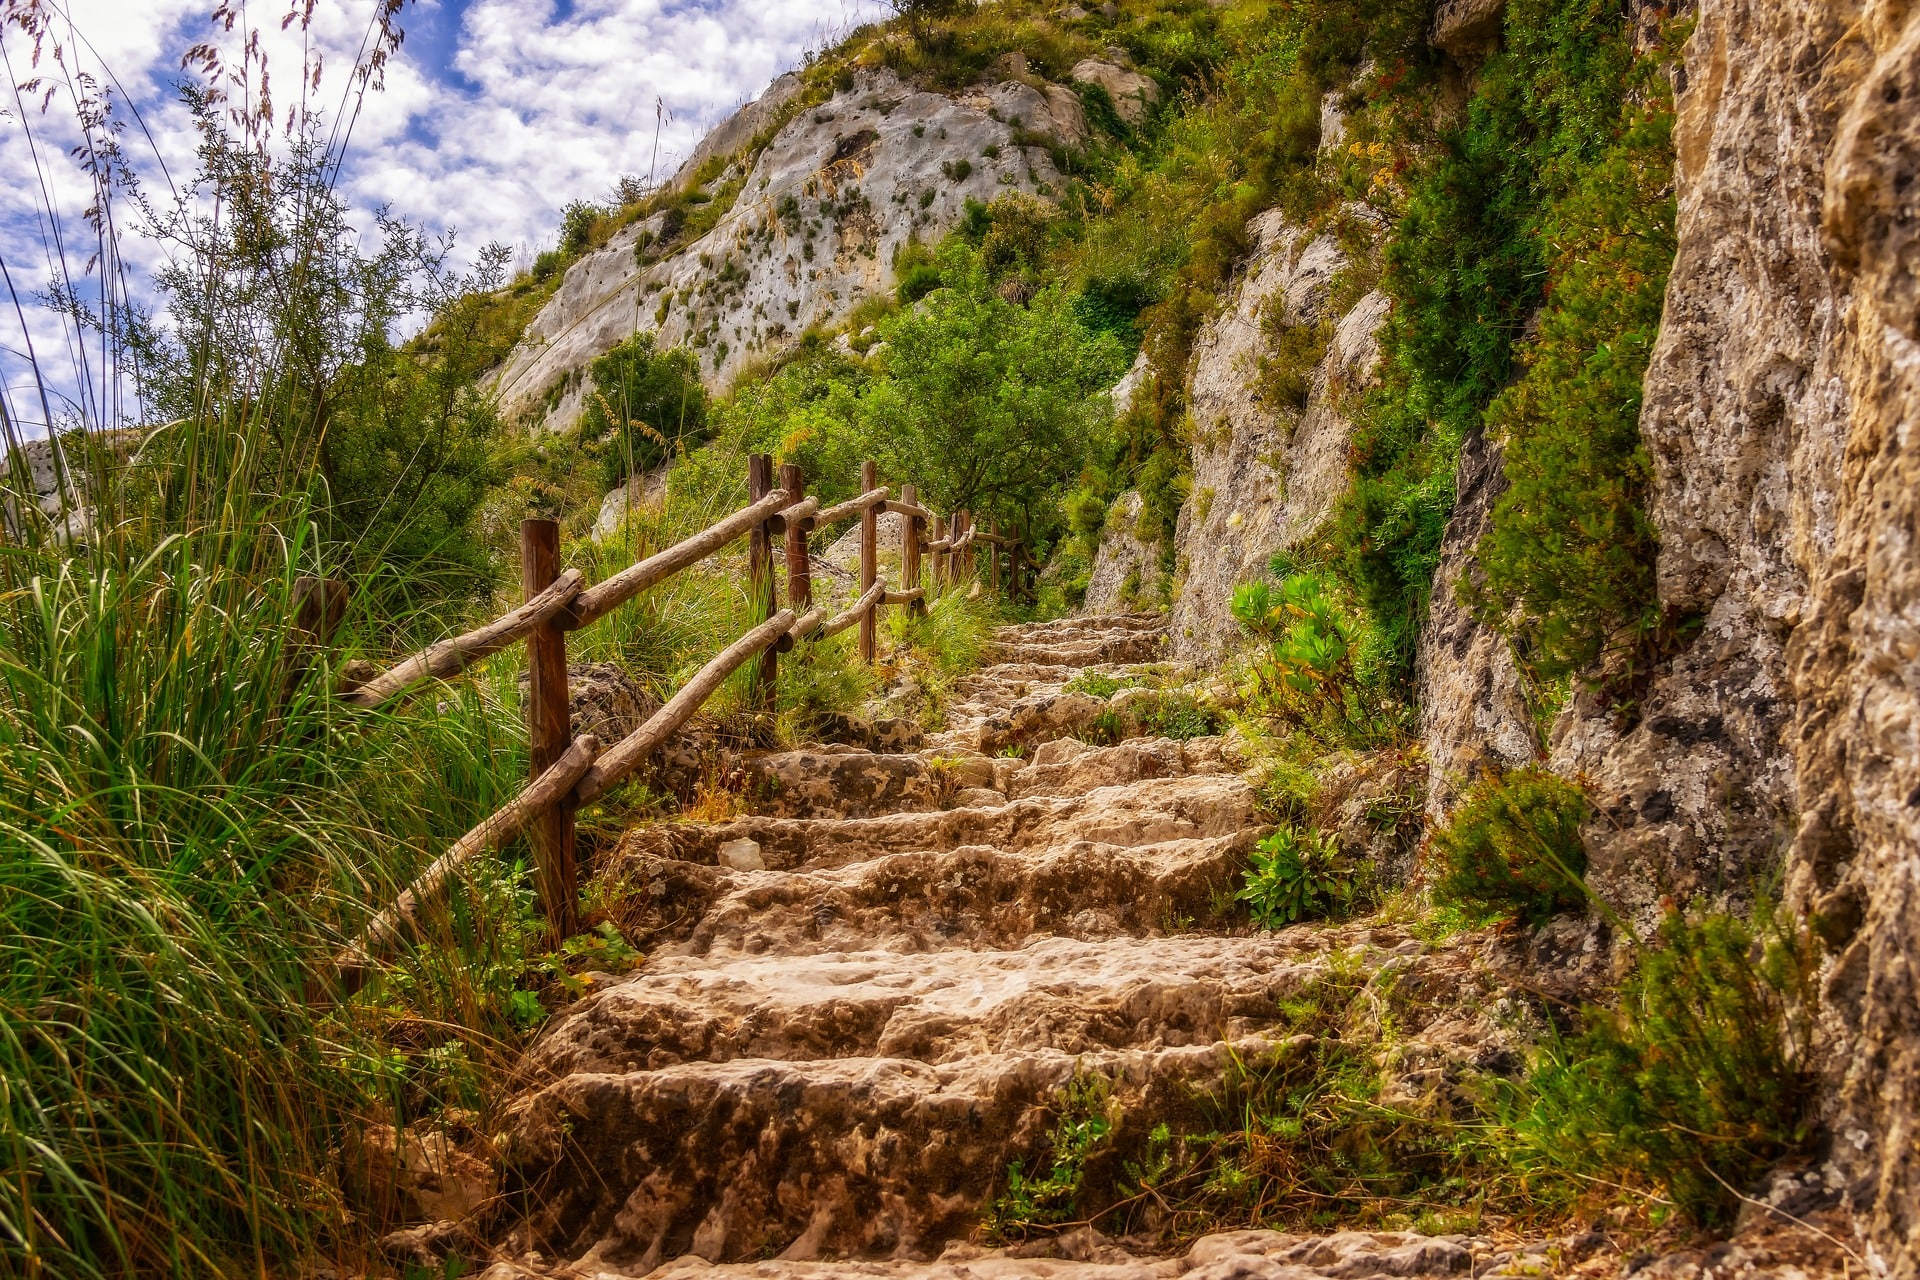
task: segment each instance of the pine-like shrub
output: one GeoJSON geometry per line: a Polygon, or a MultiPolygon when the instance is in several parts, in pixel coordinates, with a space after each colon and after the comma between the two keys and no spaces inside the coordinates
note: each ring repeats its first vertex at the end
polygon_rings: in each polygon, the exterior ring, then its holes
{"type": "Polygon", "coordinates": [[[1529,766],[1476,785],[1448,824],[1434,832],[1432,841],[1445,869],[1435,889],[1440,896],[1490,914],[1541,926],[1556,912],[1582,907],[1587,896],[1582,879],[1588,863],[1578,830],[1592,808],[1583,791],[1541,767],[1529,766]]]}

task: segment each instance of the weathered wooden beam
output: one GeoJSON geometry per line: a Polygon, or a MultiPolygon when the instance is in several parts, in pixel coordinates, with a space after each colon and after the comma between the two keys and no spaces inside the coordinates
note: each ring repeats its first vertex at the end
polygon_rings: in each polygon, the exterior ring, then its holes
{"type": "Polygon", "coordinates": [[[782,609],[714,657],[651,718],[607,750],[580,779],[570,798],[576,806],[586,805],[629,775],[696,712],[731,673],[790,631],[796,619],[791,610],[782,609]]]}
{"type": "Polygon", "coordinates": [[[823,530],[844,519],[861,514],[870,508],[881,505],[888,500],[889,490],[883,487],[875,487],[855,498],[821,510],[814,517],[814,529],[823,530]]]}
{"type": "MultiPolygon", "coordinates": [[[[536,624],[527,641],[529,688],[526,712],[529,731],[530,785],[564,754],[572,740],[565,635],[549,617],[536,624]]],[[[536,888],[554,946],[575,932],[577,889],[574,814],[563,799],[533,818],[530,833],[536,871],[536,888]]],[[[536,597],[558,577],[559,525],[552,520],[528,519],[521,526],[523,593],[529,600],[536,597]]]]}
{"type": "Polygon", "coordinates": [[[870,610],[879,603],[886,593],[886,583],[876,581],[863,595],[846,610],[820,626],[816,639],[824,639],[846,629],[869,615],[870,610]]]}
{"type": "Polygon", "coordinates": [[[759,525],[770,524],[770,519],[792,503],[792,495],[777,488],[751,504],[735,512],[701,532],[630,567],[581,593],[560,623],[565,630],[577,630],[593,623],[621,604],[685,568],[709,556],[759,525]]]}
{"type": "MultiPolygon", "coordinates": [[[[862,507],[859,546],[859,583],[864,601],[877,580],[877,512],[884,503],[862,507]]],[[[871,665],[877,658],[877,640],[878,602],[872,602],[863,612],[860,625],[859,654],[861,661],[871,665]]],[[[877,488],[877,468],[875,462],[867,461],[862,463],[861,486],[863,493],[869,493],[877,488]]]]}
{"type": "MultiPolygon", "coordinates": [[[[750,595],[755,620],[760,621],[772,616],[777,606],[772,553],[773,537],[770,520],[755,526],[750,537],[749,567],[750,595]]],[[[750,704],[760,711],[771,711],[775,704],[779,647],[777,643],[765,647],[758,657],[750,691],[750,704]]],[[[749,495],[755,502],[773,491],[773,463],[770,454],[752,454],[749,458],[749,495]]]]}
{"type": "Polygon", "coordinates": [[[448,678],[476,661],[508,647],[529,636],[537,625],[564,612],[580,593],[583,576],[576,568],[561,573],[544,591],[515,610],[473,631],[434,644],[340,696],[347,704],[364,709],[375,708],[425,680],[448,678]]]}
{"type": "Polygon", "coordinates": [[[909,518],[930,522],[933,518],[933,513],[917,503],[903,500],[888,500],[883,505],[884,513],[901,515],[909,518]]]}
{"type": "Polygon", "coordinates": [[[827,615],[825,608],[814,608],[797,620],[782,642],[800,642],[818,638],[817,633],[827,615]]]}
{"type": "Polygon", "coordinates": [[[392,905],[374,917],[351,944],[334,955],[334,965],[347,995],[363,986],[380,956],[420,934],[419,911],[443,892],[454,875],[470,860],[502,845],[521,832],[530,821],[565,799],[592,764],[599,747],[598,739],[589,734],[574,740],[559,758],[514,799],[475,826],[403,890],[392,905]]]}
{"type": "Polygon", "coordinates": [[[925,590],[922,586],[899,591],[886,591],[881,602],[888,605],[907,604],[922,601],[925,595],[925,590]]]}

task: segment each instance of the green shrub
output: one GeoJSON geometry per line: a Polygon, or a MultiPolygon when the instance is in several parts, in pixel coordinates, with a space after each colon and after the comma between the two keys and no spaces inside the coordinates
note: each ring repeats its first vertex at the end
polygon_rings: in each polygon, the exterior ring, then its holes
{"type": "Polygon", "coordinates": [[[581,435],[601,450],[601,480],[609,489],[705,439],[708,434],[708,400],[700,380],[698,358],[683,348],[658,351],[651,331],[633,335],[590,363],[588,371],[592,384],[582,419],[581,435]]]}
{"type": "Polygon", "coordinates": [[[1662,316],[1667,276],[1676,251],[1671,104],[1659,93],[1649,105],[1630,105],[1620,139],[1583,172],[1571,191],[1543,214],[1540,236],[1553,250],[1548,269],[1548,295],[1536,338],[1523,355],[1524,374],[1487,409],[1487,428],[1504,446],[1505,489],[1475,553],[1485,582],[1462,581],[1479,617],[1511,638],[1515,652],[1540,684],[1562,679],[1592,665],[1609,645],[1629,647],[1656,629],[1661,617],[1653,583],[1657,536],[1644,508],[1652,467],[1638,432],[1642,381],[1662,316]]]}
{"type": "MultiPolygon", "coordinates": [[[[1631,31],[1616,0],[1515,0],[1506,7],[1503,47],[1482,66],[1464,118],[1413,176],[1384,258],[1382,285],[1395,304],[1382,333],[1380,379],[1355,423],[1352,484],[1330,527],[1341,567],[1387,641],[1401,680],[1410,680],[1414,650],[1453,500],[1460,444],[1481,426],[1482,414],[1511,379],[1517,343],[1542,299],[1556,209],[1622,136],[1622,102],[1635,100],[1636,70],[1631,31]]],[[[1568,476],[1564,501],[1584,503],[1586,474],[1568,476]]],[[[1563,394],[1542,372],[1540,395],[1550,400],[1563,394]]]]}
{"type": "Polygon", "coordinates": [[[1643,950],[1614,1010],[1589,1009],[1581,1033],[1548,1046],[1521,1088],[1509,1094],[1508,1122],[1521,1141],[1520,1162],[1531,1167],[1661,1189],[1698,1225],[1714,1229],[1729,1226],[1744,1194],[1768,1167],[1806,1141],[1810,1128],[1811,1081],[1803,1067],[1807,1046],[1793,1043],[1787,1000],[1808,1000],[1810,966],[1801,945],[1783,936],[1762,951],[1748,925],[1723,914],[1692,921],[1674,912],[1661,924],[1658,946],[1643,950]]]}
{"type": "Polygon", "coordinates": [[[1540,766],[1530,766],[1484,781],[1471,790],[1447,824],[1434,832],[1431,840],[1444,870],[1435,890],[1442,897],[1485,912],[1541,926],[1556,912],[1585,906],[1584,876],[1588,862],[1578,830],[1592,810],[1584,792],[1540,766]]]}
{"type": "Polygon", "coordinates": [[[911,305],[940,287],[942,282],[938,268],[931,263],[920,263],[909,268],[899,278],[897,293],[900,303],[904,306],[911,305]]]}
{"type": "Polygon", "coordinates": [[[1095,1075],[1077,1073],[1056,1096],[1056,1117],[1049,1132],[1044,1167],[1028,1175],[1024,1160],[1009,1164],[1005,1188],[988,1206],[982,1226],[988,1238],[1001,1241],[1022,1239],[1033,1227],[1063,1223],[1075,1218],[1088,1159],[1108,1142],[1115,1124],[1108,1082],[1095,1075]]]}
{"type": "Polygon", "coordinates": [[[1182,741],[1217,734],[1221,728],[1219,717],[1196,696],[1183,690],[1157,692],[1143,702],[1137,714],[1142,728],[1149,734],[1182,741]]]}
{"type": "Polygon", "coordinates": [[[1284,825],[1258,843],[1245,873],[1245,883],[1235,899],[1246,903],[1257,928],[1272,929],[1301,920],[1335,914],[1352,904],[1356,891],[1356,875],[1332,834],[1316,830],[1304,832],[1284,825]]]}

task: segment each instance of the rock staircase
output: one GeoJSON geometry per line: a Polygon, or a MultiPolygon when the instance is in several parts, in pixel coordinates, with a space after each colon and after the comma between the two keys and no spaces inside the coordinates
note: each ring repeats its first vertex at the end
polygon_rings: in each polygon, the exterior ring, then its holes
{"type": "MultiPolygon", "coordinates": [[[[916,752],[884,755],[821,747],[762,764],[762,814],[714,824],[661,824],[629,833],[611,860],[632,907],[631,930],[651,939],[646,967],[569,1009],[529,1052],[505,1154],[529,1208],[502,1241],[491,1277],[789,1276],[1330,1277],[1527,1274],[1526,1259],[1455,1237],[1357,1233],[1311,1238],[1260,1231],[1211,1236],[1173,1256],[1112,1243],[1086,1230],[1004,1251],[973,1243],[1011,1162],[1043,1157],[1062,1091],[1079,1076],[1107,1081],[1120,1129],[1136,1137],[1161,1121],[1205,1129],[1207,1100],[1233,1066],[1274,1048],[1278,1002],[1323,976],[1334,958],[1364,974],[1406,972],[1460,995],[1425,1031],[1437,1061],[1496,1039],[1484,969],[1467,950],[1436,951],[1389,928],[1307,926],[1266,935],[1192,925],[1224,917],[1259,826],[1252,793],[1217,740],[1130,739],[1096,748],[1071,736],[1113,703],[1065,689],[1079,672],[1136,673],[1161,651],[1157,618],[1104,616],[1002,628],[990,665],[961,683],[944,732],[916,752]]],[[[1416,1045],[1405,1069],[1423,1070],[1416,1045]]]]}

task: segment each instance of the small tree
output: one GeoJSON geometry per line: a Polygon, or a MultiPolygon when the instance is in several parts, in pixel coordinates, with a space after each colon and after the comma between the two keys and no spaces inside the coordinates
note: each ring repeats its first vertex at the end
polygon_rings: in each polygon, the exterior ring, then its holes
{"type": "Polygon", "coordinates": [[[932,35],[933,23],[955,15],[971,7],[970,0],[883,0],[884,4],[897,16],[905,20],[915,41],[922,45],[928,44],[932,35]]]}
{"type": "Polygon", "coordinates": [[[1124,373],[1125,353],[1111,335],[1093,335],[1075,320],[1067,300],[1056,290],[1043,291],[1024,307],[1000,297],[974,249],[952,242],[941,251],[938,266],[943,285],[914,307],[882,323],[884,374],[861,399],[864,433],[894,475],[914,477],[941,504],[1033,528],[1036,521],[1058,522],[1061,501],[1087,463],[1091,446],[1107,430],[1108,403],[1099,395],[1124,373]]]}
{"type": "Polygon", "coordinates": [[[658,351],[653,333],[637,333],[588,365],[591,383],[582,424],[582,438],[602,447],[602,479],[609,488],[660,464],[672,453],[705,440],[709,433],[708,401],[700,380],[697,356],[681,347],[658,351]]]}

